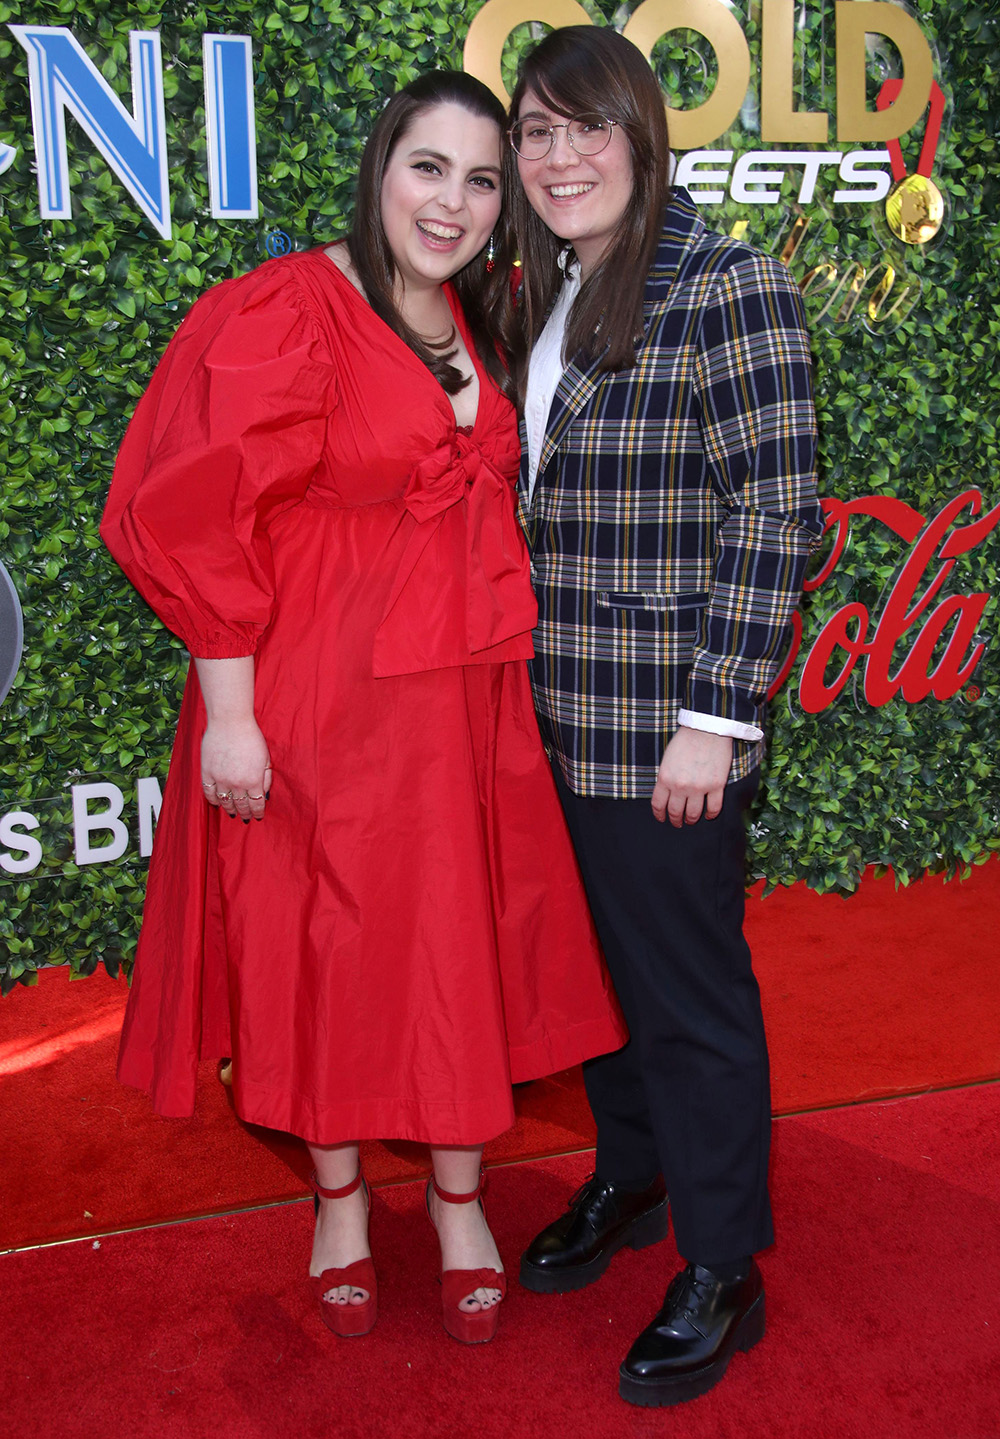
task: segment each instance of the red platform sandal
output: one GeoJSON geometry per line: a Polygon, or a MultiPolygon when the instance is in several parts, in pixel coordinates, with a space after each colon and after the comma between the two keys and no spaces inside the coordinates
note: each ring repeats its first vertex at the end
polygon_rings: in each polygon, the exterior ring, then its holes
{"type": "MultiPolygon", "coordinates": [[[[319,1305],[321,1316],[328,1327],[340,1337],[355,1337],[365,1335],[373,1329],[377,1316],[377,1280],[373,1262],[370,1255],[343,1268],[332,1268],[325,1270],[318,1276],[310,1276],[310,1288],[319,1305]],[[367,1291],[368,1297],[362,1304],[342,1304],[325,1299],[326,1292],[346,1285],[367,1291]]],[[[314,1172],[309,1179],[315,1195],[315,1208],[318,1215],[320,1199],[339,1199],[348,1197],[363,1186],[369,1214],[371,1207],[371,1194],[359,1168],[355,1179],[341,1188],[329,1189],[320,1186],[314,1172]]]]}
{"type": "MultiPolygon", "coordinates": [[[[502,1301],[506,1294],[506,1274],[491,1268],[482,1268],[477,1270],[445,1269],[441,1275],[442,1291],[443,1323],[447,1333],[456,1340],[468,1344],[486,1343],[493,1339],[498,1326],[500,1301],[486,1309],[470,1312],[461,1309],[460,1304],[478,1288],[499,1289],[502,1301]]],[[[431,1188],[441,1201],[453,1204],[478,1202],[485,1218],[485,1208],[481,1197],[484,1189],[484,1177],[481,1169],[479,1183],[474,1191],[462,1195],[442,1190],[433,1176],[428,1180],[425,1198],[429,1217],[431,1188]]]]}

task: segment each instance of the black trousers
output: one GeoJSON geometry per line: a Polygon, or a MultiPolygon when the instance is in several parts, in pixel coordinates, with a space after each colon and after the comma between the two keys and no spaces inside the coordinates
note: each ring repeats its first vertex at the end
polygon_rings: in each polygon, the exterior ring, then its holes
{"type": "Polygon", "coordinates": [[[569,790],[556,767],[556,780],[607,962],[631,1033],[625,1048],[584,1065],[587,1095],[598,1126],[596,1172],[606,1180],[641,1188],[662,1172],[668,1187],[677,1244],[685,1261],[706,1264],[739,1260],[773,1241],[767,1179],[771,1118],[768,1059],[759,992],[743,930],[745,874],[745,814],[757,786],[756,774],[728,785],[719,817],[678,828],[654,820],[649,801],[581,797],[569,790]]]}

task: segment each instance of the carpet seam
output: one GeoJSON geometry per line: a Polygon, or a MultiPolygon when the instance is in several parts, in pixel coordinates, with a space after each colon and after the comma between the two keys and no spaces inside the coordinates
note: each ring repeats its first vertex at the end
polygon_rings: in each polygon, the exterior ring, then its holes
{"type": "MultiPolygon", "coordinates": [[[[312,1195],[308,1193],[274,1200],[206,1211],[193,1215],[180,1216],[113,1229],[98,1230],[0,1250],[0,1258],[15,1254],[98,1240],[210,1219],[256,1212],[312,1201],[312,1195]]],[[[833,1105],[819,1106],[774,1114],[775,1120],[863,1107],[874,1104],[922,1097],[929,1094],[956,1093],[1000,1084],[1000,1075],[992,1078],[958,1085],[951,1085],[893,1092],[833,1105]]],[[[595,1146],[589,1145],[573,1149],[503,1160],[487,1163],[487,1169],[503,1169],[595,1152],[595,1146]]],[[[426,1181],[427,1174],[417,1174],[398,1178],[372,1182],[372,1189],[388,1189],[426,1181]]]]}

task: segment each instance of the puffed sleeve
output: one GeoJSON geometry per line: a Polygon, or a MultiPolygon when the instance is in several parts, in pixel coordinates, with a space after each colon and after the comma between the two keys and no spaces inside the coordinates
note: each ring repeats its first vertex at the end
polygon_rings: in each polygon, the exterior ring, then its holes
{"type": "Polygon", "coordinates": [[[195,304],[167,349],[135,413],[118,456],[101,528],[103,540],[134,586],[195,656],[216,658],[253,654],[270,618],[274,595],[274,570],[268,528],[276,515],[302,499],[321,455],[328,419],[337,402],[334,366],[321,328],[288,263],[277,259],[250,274],[217,286],[195,304]]]}

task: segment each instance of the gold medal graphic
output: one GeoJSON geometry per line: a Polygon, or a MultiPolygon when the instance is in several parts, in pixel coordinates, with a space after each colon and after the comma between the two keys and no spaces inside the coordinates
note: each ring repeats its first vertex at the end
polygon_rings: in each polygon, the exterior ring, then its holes
{"type": "MultiPolygon", "coordinates": [[[[907,174],[899,137],[888,142],[894,183],[885,203],[886,220],[893,234],[906,245],[922,245],[933,239],[941,227],[945,213],[944,197],[931,176],[939,140],[945,103],[944,94],[935,80],[929,95],[929,112],[916,173],[907,174]]],[[[885,81],[876,102],[878,110],[886,109],[896,98],[902,85],[901,80],[889,78],[885,81]]]]}
{"type": "Polygon", "coordinates": [[[940,229],[944,216],[944,200],[934,181],[928,176],[917,173],[906,176],[894,186],[886,200],[885,209],[887,222],[894,235],[906,244],[919,245],[928,242],[940,229]]]}

